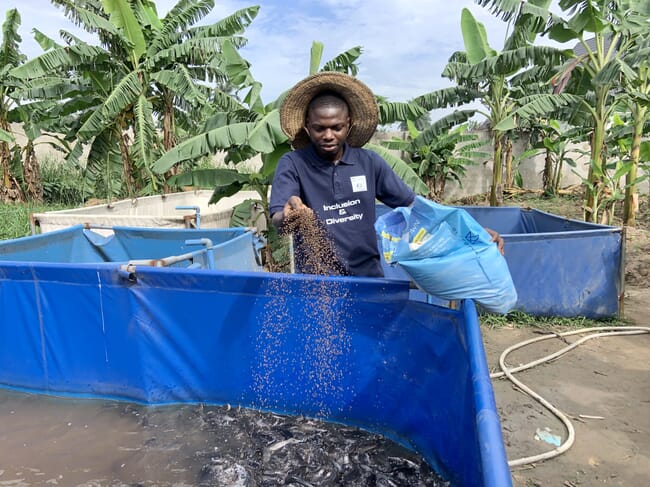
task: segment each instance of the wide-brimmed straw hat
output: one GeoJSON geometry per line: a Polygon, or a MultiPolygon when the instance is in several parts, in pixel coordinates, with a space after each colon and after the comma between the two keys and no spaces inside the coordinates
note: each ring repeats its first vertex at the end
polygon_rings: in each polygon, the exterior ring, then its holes
{"type": "Polygon", "coordinates": [[[297,149],[308,146],[310,140],[304,129],[307,109],[310,102],[316,95],[324,91],[332,91],[341,95],[348,104],[352,126],[347,139],[348,144],[354,147],[361,147],[369,141],[376,129],[379,117],[377,103],[371,90],[363,83],[357,79],[346,74],[337,72],[319,72],[304,79],[296,84],[286,96],[280,110],[280,120],[282,129],[291,141],[293,147],[297,149]]]}

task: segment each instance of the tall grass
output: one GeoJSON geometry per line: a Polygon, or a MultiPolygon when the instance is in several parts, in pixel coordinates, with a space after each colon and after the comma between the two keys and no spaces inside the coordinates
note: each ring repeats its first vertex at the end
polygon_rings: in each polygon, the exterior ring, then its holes
{"type": "Polygon", "coordinates": [[[70,206],[77,206],[83,203],[88,196],[89,192],[85,183],[85,179],[81,169],[76,165],[50,157],[46,157],[41,163],[41,176],[43,185],[44,201],[50,204],[60,204],[70,206]]]}
{"type": "Polygon", "coordinates": [[[30,214],[34,213],[67,208],[71,206],[58,203],[60,204],[33,204],[29,203],[21,204],[8,204],[0,203],[0,240],[16,238],[31,235],[30,214]]]}
{"type": "Polygon", "coordinates": [[[30,214],[81,206],[87,196],[84,191],[83,174],[79,167],[71,164],[52,156],[46,156],[41,162],[40,167],[44,193],[44,203],[0,203],[0,240],[16,238],[31,235],[30,214]]]}
{"type": "Polygon", "coordinates": [[[480,313],[479,318],[481,325],[491,329],[503,327],[513,327],[518,328],[535,327],[548,332],[563,328],[583,328],[603,326],[619,326],[627,324],[624,320],[615,318],[599,319],[591,319],[583,317],[534,316],[520,311],[512,311],[507,314],[503,315],[488,313],[480,313]]]}

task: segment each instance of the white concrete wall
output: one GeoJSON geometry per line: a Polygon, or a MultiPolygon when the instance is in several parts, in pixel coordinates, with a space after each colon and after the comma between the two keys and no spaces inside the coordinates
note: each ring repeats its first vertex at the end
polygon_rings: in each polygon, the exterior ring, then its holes
{"type": "MultiPolygon", "coordinates": [[[[492,178],[492,161],[485,162],[481,161],[476,165],[466,167],[466,175],[462,182],[462,186],[453,181],[447,182],[444,198],[450,200],[489,192],[492,178]]],[[[544,165],[544,158],[543,154],[536,157],[522,160],[518,168],[522,176],[525,189],[542,189],[542,173],[544,165]]],[[[44,137],[37,140],[36,150],[39,160],[43,161],[47,157],[58,159],[62,158],[61,154],[56,152],[50,145],[43,143],[52,138],[44,137]]],[[[565,164],[563,171],[561,188],[581,184],[581,178],[574,173],[574,169],[565,164]]],[[[253,171],[261,168],[261,160],[259,156],[250,160],[240,163],[239,167],[247,171],[253,171]]],[[[586,159],[576,152],[571,156],[579,162],[575,170],[583,176],[587,174],[586,159]]],[[[374,144],[401,134],[398,132],[378,131],[373,139],[374,144]]],[[[642,194],[650,194],[650,180],[645,180],[639,186],[638,191],[642,194]]],[[[25,139],[19,127],[12,126],[14,134],[21,145],[25,143],[25,139]]],[[[525,149],[523,142],[517,142],[514,149],[515,153],[521,154],[525,149]]],[[[490,136],[485,129],[477,132],[482,139],[486,140],[490,136]]],[[[215,163],[223,164],[223,154],[218,154],[214,156],[215,163]]],[[[492,150],[489,141],[481,151],[491,154],[492,150]]],[[[579,147],[583,150],[589,150],[586,144],[579,147]]]]}
{"type": "MultiPolygon", "coordinates": [[[[490,155],[489,161],[477,161],[476,165],[466,167],[466,174],[462,181],[462,186],[454,181],[450,181],[445,185],[444,200],[453,200],[468,196],[486,193],[490,191],[493,164],[491,158],[492,148],[487,129],[472,132],[479,135],[479,140],[484,140],[488,143],[479,150],[490,155]]],[[[561,184],[562,188],[581,184],[581,178],[587,176],[588,160],[575,150],[589,151],[588,144],[570,146],[571,153],[570,157],[577,161],[577,167],[573,168],[565,163],[563,167],[561,184]]],[[[544,153],[534,157],[521,160],[517,168],[521,175],[524,189],[542,189],[542,174],[544,166],[544,153]]],[[[377,142],[400,136],[400,132],[381,132],[374,137],[373,142],[377,142]]],[[[513,153],[522,154],[526,149],[525,142],[519,141],[514,144],[513,153]]],[[[639,185],[638,191],[642,194],[648,194],[650,190],[650,181],[646,180],[639,185]]]]}
{"type": "MultiPolygon", "coordinates": [[[[475,166],[467,166],[466,175],[462,182],[462,187],[454,181],[448,182],[443,196],[447,199],[456,199],[466,196],[490,192],[493,165],[491,157],[488,162],[480,162],[475,166]]],[[[524,189],[542,189],[542,174],[544,166],[544,153],[533,157],[524,159],[515,163],[513,170],[518,171],[522,178],[524,189]]],[[[581,184],[581,177],[586,176],[587,170],[585,166],[586,162],[579,154],[574,152],[570,155],[576,160],[581,159],[577,167],[573,168],[565,163],[562,172],[561,188],[581,184]]],[[[486,140],[487,144],[480,150],[492,154],[492,147],[488,132],[483,130],[473,132],[482,140],[486,140]]],[[[513,151],[514,155],[521,154],[527,150],[525,141],[518,141],[514,143],[513,151]]],[[[588,150],[588,146],[575,147],[584,150],[588,150]]]]}

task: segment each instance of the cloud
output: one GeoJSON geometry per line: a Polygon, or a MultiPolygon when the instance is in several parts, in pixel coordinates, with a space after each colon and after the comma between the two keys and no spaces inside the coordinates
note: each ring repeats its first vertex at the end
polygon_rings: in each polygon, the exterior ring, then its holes
{"type": "MultiPolygon", "coordinates": [[[[437,0],[324,0],[314,9],[314,2],[299,1],[283,9],[274,8],[271,2],[262,2],[260,14],[246,34],[250,41],[242,53],[252,62],[254,74],[265,83],[263,94],[269,93],[274,97],[300,79],[308,74],[310,46],[315,39],[324,43],[324,60],[328,60],[346,50],[361,45],[364,52],[359,59],[360,69],[359,77],[377,93],[396,101],[403,101],[450,84],[440,74],[453,51],[464,49],[460,29],[460,13],[464,4],[472,9],[482,10],[468,1],[450,3],[437,0]]],[[[487,19],[499,32],[502,37],[502,23],[488,15],[487,19]]]]}
{"type": "MultiPolygon", "coordinates": [[[[444,86],[449,86],[449,82],[440,75],[450,55],[464,48],[459,24],[462,7],[470,8],[479,21],[485,24],[491,44],[498,50],[503,44],[505,24],[471,1],[424,0],[296,0],[289,2],[282,0],[263,0],[259,2],[247,2],[240,0],[215,1],[215,8],[201,23],[216,22],[239,9],[260,4],[260,13],[243,35],[250,41],[241,53],[252,65],[253,76],[263,83],[262,97],[267,104],[308,74],[311,44],[316,39],[324,44],[323,62],[355,46],[363,46],[363,53],[359,59],[360,69],[359,77],[377,93],[394,101],[404,101],[444,86]]],[[[76,33],[80,32],[47,0],[30,0],[26,2],[11,1],[9,7],[17,6],[23,18],[23,50],[30,58],[40,53],[40,49],[31,37],[30,31],[33,26],[58,40],[58,29],[63,28],[76,33]]],[[[176,2],[171,0],[156,0],[159,16],[163,17],[176,2]]]]}

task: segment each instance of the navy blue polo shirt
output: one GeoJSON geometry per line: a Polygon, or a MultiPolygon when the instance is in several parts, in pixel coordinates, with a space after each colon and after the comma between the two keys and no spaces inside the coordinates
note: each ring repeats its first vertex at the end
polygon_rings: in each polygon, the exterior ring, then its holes
{"type": "MultiPolygon", "coordinates": [[[[271,215],[282,211],[290,196],[299,196],[305,205],[312,209],[331,237],[339,257],[349,275],[383,277],[374,225],[376,217],[375,207],[377,199],[390,207],[407,206],[413,202],[415,194],[394,172],[382,157],[371,151],[346,145],[343,156],[337,165],[320,157],[311,143],[308,147],[287,153],[279,160],[272,186],[270,202],[271,215]]],[[[296,262],[297,270],[301,271],[300,262],[296,262]]]]}

